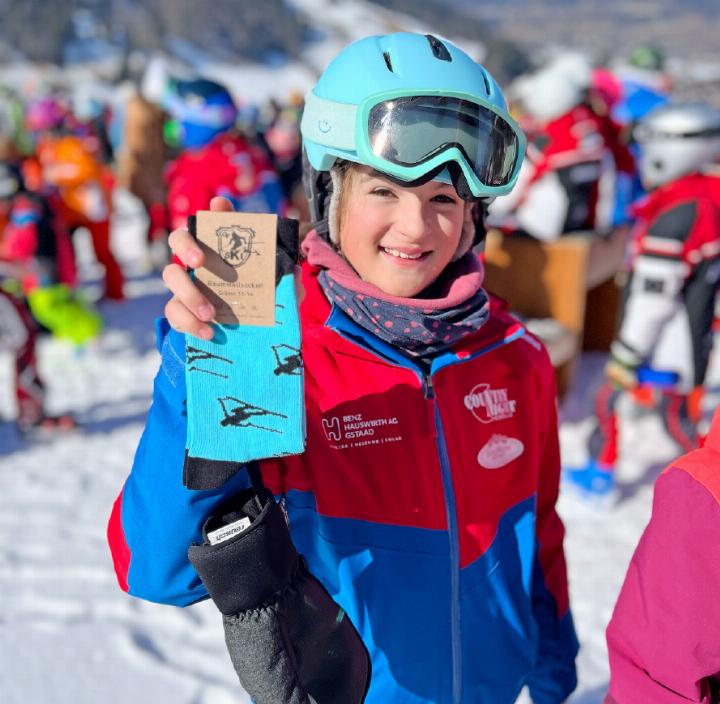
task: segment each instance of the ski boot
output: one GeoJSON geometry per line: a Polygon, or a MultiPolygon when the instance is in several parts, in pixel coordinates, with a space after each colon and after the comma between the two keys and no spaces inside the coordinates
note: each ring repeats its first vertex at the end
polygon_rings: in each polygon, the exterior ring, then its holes
{"type": "Polygon", "coordinates": [[[601,497],[606,496],[612,492],[615,484],[613,466],[606,465],[591,459],[587,462],[585,466],[577,468],[568,468],[563,470],[563,478],[586,494],[601,497]]]}

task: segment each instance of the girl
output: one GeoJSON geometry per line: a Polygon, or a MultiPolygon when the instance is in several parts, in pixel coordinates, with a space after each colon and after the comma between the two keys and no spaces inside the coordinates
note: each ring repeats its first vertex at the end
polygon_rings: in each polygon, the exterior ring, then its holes
{"type": "MultiPolygon", "coordinates": [[[[372,678],[367,702],[511,704],[526,684],[537,704],[559,704],[574,690],[577,643],[568,604],[562,525],[554,509],[560,476],[553,371],[543,347],[482,290],[483,267],[470,249],[482,229],[483,200],[510,191],[522,159],[524,142],[492,77],[455,46],[431,36],[402,33],[363,39],[338,54],[308,96],[302,126],[306,163],[304,178],[316,227],[303,241],[301,320],[307,436],[304,454],[260,462],[264,481],[285,504],[293,540],[313,571],[354,623],[372,657],[372,678]]],[[[156,379],[155,399],[131,474],[113,512],[108,532],[120,583],[131,595],[184,606],[207,596],[186,555],[188,544],[200,541],[203,520],[219,502],[248,484],[242,471],[216,490],[190,491],[181,485],[186,427],[183,359],[186,335],[211,339],[213,310],[181,267],[169,266],[164,277],[173,295],[159,328],[162,368],[156,379]]],[[[203,266],[203,255],[187,231],[177,230],[169,240],[176,255],[193,267],[203,266]]],[[[212,209],[229,210],[229,202],[214,198],[212,209]]]]}

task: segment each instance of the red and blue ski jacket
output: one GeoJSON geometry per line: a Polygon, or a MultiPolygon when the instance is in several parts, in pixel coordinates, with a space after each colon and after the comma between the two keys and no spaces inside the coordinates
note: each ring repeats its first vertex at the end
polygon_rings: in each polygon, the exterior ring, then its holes
{"type": "MultiPolygon", "coordinates": [[[[308,443],[303,455],[261,462],[264,480],[285,505],[293,539],[310,568],[349,615],[371,653],[373,673],[368,704],[513,704],[525,684],[536,704],[561,704],[576,686],[575,661],[578,646],[569,609],[562,524],[555,510],[559,481],[559,455],[553,370],[543,346],[495,302],[489,321],[478,332],[435,358],[427,374],[395,349],[364,330],[326,299],[316,280],[318,270],[307,264],[302,266],[305,295],[301,307],[308,443]]],[[[182,473],[186,429],[183,337],[161,320],[158,334],[163,363],[155,381],[154,400],[132,470],[110,516],[109,539],[120,584],[130,594],[154,601],[185,606],[208,596],[187,558],[187,546],[201,540],[201,525],[217,503],[248,482],[242,471],[217,490],[193,491],[183,488],[182,473]]]]}

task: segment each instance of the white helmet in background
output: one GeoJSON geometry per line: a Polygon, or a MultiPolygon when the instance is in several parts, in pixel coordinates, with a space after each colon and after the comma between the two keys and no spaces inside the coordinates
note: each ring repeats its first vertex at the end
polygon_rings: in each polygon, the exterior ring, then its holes
{"type": "Polygon", "coordinates": [[[170,78],[167,62],[163,57],[155,54],[148,62],[140,86],[140,91],[144,99],[157,105],[161,105],[165,98],[170,78]]]}
{"type": "Polygon", "coordinates": [[[546,123],[561,116],[586,99],[591,79],[592,67],[589,61],[584,55],[574,52],[565,52],[556,56],[542,68],[534,73],[518,78],[511,89],[511,94],[523,110],[539,122],[546,123]]]}
{"type": "Polygon", "coordinates": [[[720,110],[704,102],[670,103],[656,109],[640,120],[634,130],[634,137],[642,149],[638,166],[643,185],[650,190],[680,177],[697,171],[720,158],[720,110]]]}

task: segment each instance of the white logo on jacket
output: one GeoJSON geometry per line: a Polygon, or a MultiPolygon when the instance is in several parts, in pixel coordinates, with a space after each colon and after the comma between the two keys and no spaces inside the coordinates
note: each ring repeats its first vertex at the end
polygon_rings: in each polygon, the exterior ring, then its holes
{"type": "Polygon", "coordinates": [[[488,469],[497,469],[508,464],[522,455],[524,448],[524,444],[520,440],[499,434],[493,434],[477,455],[477,460],[480,465],[488,469]]]}
{"type": "Polygon", "coordinates": [[[338,417],[333,417],[329,420],[324,418],[322,420],[323,429],[328,440],[337,442],[341,441],[342,437],[340,430],[340,421],[338,417]]]}
{"type": "Polygon", "coordinates": [[[400,420],[396,417],[366,418],[363,413],[349,413],[338,417],[322,418],[322,427],[327,440],[333,449],[343,449],[361,447],[402,441],[403,438],[400,431],[400,420]]]}
{"type": "Polygon", "coordinates": [[[479,422],[486,423],[511,418],[515,415],[517,401],[508,398],[508,389],[491,389],[489,384],[477,384],[464,398],[464,405],[479,422]]]}

